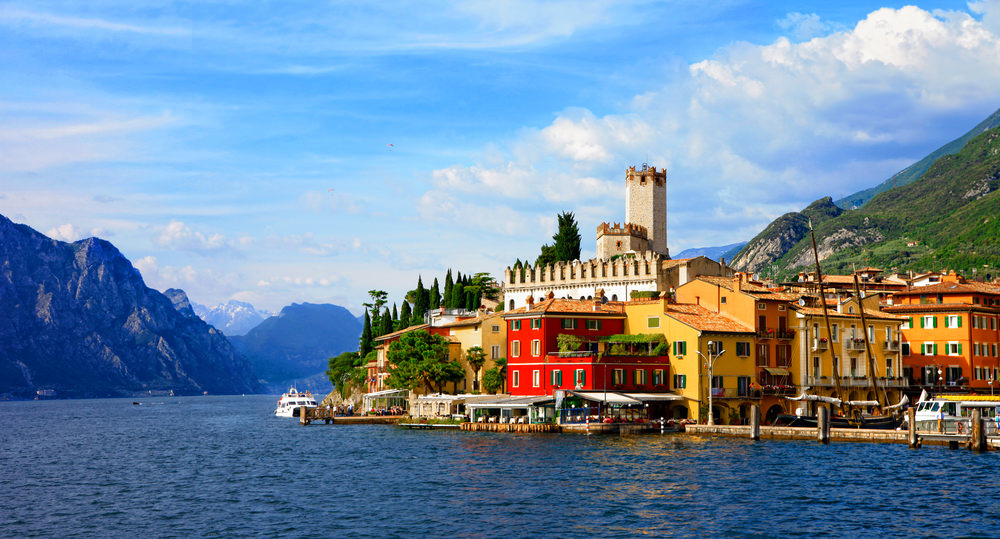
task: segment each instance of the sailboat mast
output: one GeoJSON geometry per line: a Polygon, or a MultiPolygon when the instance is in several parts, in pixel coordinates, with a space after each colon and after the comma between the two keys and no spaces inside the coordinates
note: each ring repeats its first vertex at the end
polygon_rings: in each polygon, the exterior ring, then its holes
{"type": "Polygon", "coordinates": [[[831,362],[836,393],[838,398],[844,399],[840,382],[839,371],[839,363],[833,349],[835,340],[831,329],[825,295],[822,274],[819,261],[814,231],[810,220],[809,225],[814,256],[817,279],[825,324],[828,337],[830,342],[828,347],[831,357],[831,362]]]}
{"type": "Polygon", "coordinates": [[[868,328],[865,314],[865,310],[858,280],[857,271],[853,276],[855,294],[859,308],[865,345],[865,351],[868,361],[868,377],[870,385],[874,388],[876,399],[879,403],[881,409],[883,401],[887,407],[889,404],[887,394],[882,389],[883,400],[879,396],[880,388],[878,385],[875,373],[876,364],[872,353],[870,341],[867,328],[868,328]]]}

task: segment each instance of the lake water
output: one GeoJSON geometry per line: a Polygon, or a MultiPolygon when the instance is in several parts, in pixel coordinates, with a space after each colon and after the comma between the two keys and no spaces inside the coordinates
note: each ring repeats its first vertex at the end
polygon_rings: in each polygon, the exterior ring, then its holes
{"type": "Polygon", "coordinates": [[[139,407],[120,399],[0,403],[0,535],[5,537],[60,536],[188,537],[192,536],[377,537],[515,537],[570,536],[594,537],[673,536],[777,537],[821,535],[911,537],[1000,536],[998,452],[979,454],[936,447],[913,450],[904,445],[761,441],[669,435],[615,436],[545,435],[411,431],[388,426],[298,425],[296,420],[273,417],[276,396],[146,398],[139,407]]]}

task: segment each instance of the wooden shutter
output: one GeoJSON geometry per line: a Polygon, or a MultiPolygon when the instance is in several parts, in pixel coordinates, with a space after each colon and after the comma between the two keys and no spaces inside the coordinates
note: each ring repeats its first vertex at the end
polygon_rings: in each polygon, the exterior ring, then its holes
{"type": "Polygon", "coordinates": [[[958,315],[957,320],[957,327],[960,328],[962,327],[962,316],[960,315],[958,315]]]}

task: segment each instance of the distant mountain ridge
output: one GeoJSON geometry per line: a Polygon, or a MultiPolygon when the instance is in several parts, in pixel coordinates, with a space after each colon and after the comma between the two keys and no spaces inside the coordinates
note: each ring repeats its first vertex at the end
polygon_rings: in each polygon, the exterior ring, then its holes
{"type": "MultiPolygon", "coordinates": [[[[970,140],[957,154],[944,156],[935,161],[917,181],[879,194],[860,209],[828,214],[824,219],[814,220],[817,248],[825,272],[849,272],[851,268],[871,265],[885,269],[925,271],[948,268],[973,275],[985,265],[995,273],[1000,254],[1000,128],[994,128],[970,140]]],[[[813,256],[807,228],[803,228],[802,219],[793,212],[775,221],[743,249],[733,262],[736,269],[757,272],[767,269],[767,273],[779,277],[788,277],[799,269],[812,271],[813,256]],[[773,247],[765,251],[761,246],[773,247]]]]}
{"type": "MultiPolygon", "coordinates": [[[[729,253],[735,253],[747,243],[745,241],[722,246],[694,248],[688,248],[672,257],[678,259],[694,258],[700,256],[704,256],[713,260],[717,261],[721,258],[727,257],[729,253]]],[[[726,258],[727,262],[730,259],[726,258]]]]}
{"type": "Polygon", "coordinates": [[[836,201],[837,205],[844,209],[853,209],[860,208],[876,195],[893,188],[906,185],[916,180],[927,171],[930,166],[941,157],[958,153],[971,139],[990,129],[1000,126],[1000,108],[992,114],[963,135],[942,146],[927,156],[874,187],[863,190],[836,201]]]}
{"type": "Polygon", "coordinates": [[[237,349],[247,356],[262,380],[272,391],[280,389],[286,384],[323,373],[328,367],[328,359],[343,352],[357,350],[362,327],[361,322],[345,308],[337,305],[301,303],[287,306],[276,316],[266,319],[243,336],[234,336],[229,339],[237,349]]]}
{"type": "Polygon", "coordinates": [[[235,300],[231,300],[225,303],[210,308],[196,303],[192,304],[194,313],[208,323],[217,328],[228,336],[242,336],[268,318],[274,315],[270,312],[256,309],[252,304],[235,300]]]}
{"type": "Polygon", "coordinates": [[[0,312],[5,313],[0,319],[0,397],[27,398],[40,391],[66,397],[130,396],[151,391],[181,394],[224,394],[260,392],[261,388],[248,361],[238,354],[221,333],[194,316],[183,314],[186,297],[175,293],[172,299],[146,286],[139,272],[111,243],[94,237],[72,243],[53,240],[27,226],[0,216],[0,312]]]}

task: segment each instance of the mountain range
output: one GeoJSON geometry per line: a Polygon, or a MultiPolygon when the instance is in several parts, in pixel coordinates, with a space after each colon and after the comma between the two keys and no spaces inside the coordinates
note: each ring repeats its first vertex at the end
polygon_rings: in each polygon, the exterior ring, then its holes
{"type": "Polygon", "coordinates": [[[784,279],[801,269],[812,271],[813,261],[808,223],[814,226],[818,252],[825,272],[848,273],[853,267],[874,266],[884,269],[921,271],[953,269],[975,277],[978,271],[995,278],[1000,251],[1000,128],[994,128],[973,137],[955,154],[944,154],[932,163],[918,179],[877,194],[858,210],[843,210],[828,197],[815,202],[801,212],[792,212],[777,219],[747,244],[733,260],[732,266],[738,270],[762,273],[784,279]]]}
{"type": "MultiPolygon", "coordinates": [[[[344,307],[329,304],[294,303],[283,308],[278,315],[265,320],[243,336],[233,336],[229,338],[235,347],[249,359],[258,375],[271,391],[287,389],[287,385],[325,372],[328,367],[328,359],[343,352],[357,350],[362,327],[361,322],[344,307]]],[[[319,381],[328,392],[331,388],[328,380],[320,377],[319,381]]]]}
{"type": "Polygon", "coordinates": [[[94,237],[72,243],[53,240],[27,226],[0,216],[0,312],[5,313],[0,319],[0,398],[26,398],[39,394],[66,397],[124,396],[173,391],[176,395],[209,393],[214,394],[253,393],[262,389],[248,360],[238,354],[223,334],[194,315],[183,292],[173,290],[170,297],[146,286],[139,272],[111,243],[94,237]]]}
{"type": "Polygon", "coordinates": [[[243,335],[274,314],[267,311],[255,309],[252,304],[235,300],[229,300],[228,302],[210,308],[196,303],[191,304],[195,314],[205,321],[218,329],[228,336],[239,336],[243,335]]]}

